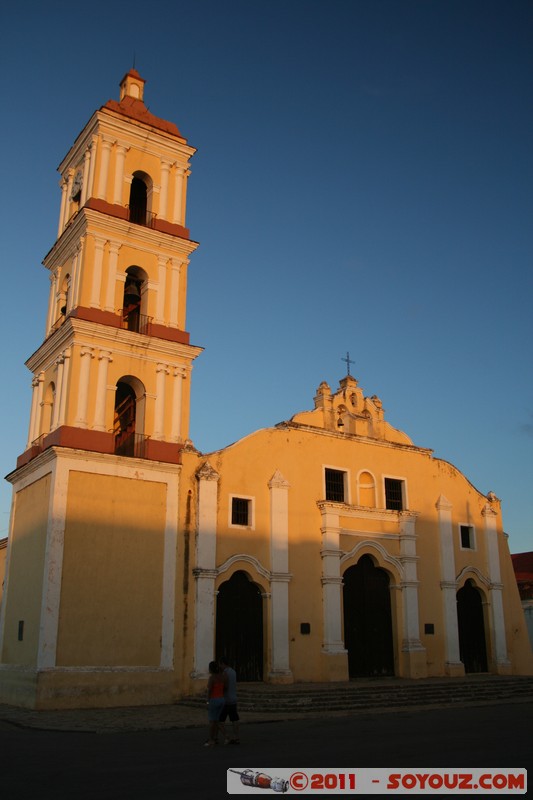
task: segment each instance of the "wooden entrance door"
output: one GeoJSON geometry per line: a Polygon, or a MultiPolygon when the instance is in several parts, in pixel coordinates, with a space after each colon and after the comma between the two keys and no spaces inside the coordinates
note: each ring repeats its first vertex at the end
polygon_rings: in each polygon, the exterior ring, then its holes
{"type": "Polygon", "coordinates": [[[394,665],[391,606],[388,575],[384,570],[375,567],[370,556],[363,556],[355,566],[349,568],[344,575],[343,597],[344,605],[344,641],[348,654],[349,678],[367,676],[385,676],[394,675],[394,665]]]}
{"type": "Polygon", "coordinates": [[[238,682],[263,681],[263,613],[261,591],[242,571],[238,571],[227,581],[221,585],[217,596],[216,617],[216,656],[225,655],[236,671],[238,682]]]}
{"type": "Polygon", "coordinates": [[[463,588],[457,592],[457,605],[460,657],[466,673],[488,672],[484,618],[481,593],[469,579],[463,588]]]}

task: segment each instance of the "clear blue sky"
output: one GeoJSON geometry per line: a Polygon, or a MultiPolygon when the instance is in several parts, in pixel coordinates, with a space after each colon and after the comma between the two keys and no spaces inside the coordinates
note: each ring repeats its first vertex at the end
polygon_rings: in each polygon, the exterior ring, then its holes
{"type": "MultiPolygon", "coordinates": [[[[189,184],[188,219],[192,237],[202,244],[191,260],[187,325],[193,342],[206,348],[193,369],[192,437],[198,449],[210,451],[308,408],[322,379],[336,387],[346,368],[341,359],[348,349],[356,364],[351,370],[367,394],[381,397],[388,421],[460,469],[481,492],[494,491],[503,501],[504,524],[513,553],[533,549],[532,222],[533,218],[532,75],[533,4],[522,0],[268,0],[189,1],[22,2],[1,11],[2,190],[0,211],[4,290],[1,317],[5,382],[2,394],[2,475],[11,471],[26,442],[31,392],[25,361],[43,339],[49,278],[40,262],[55,240],[60,198],[56,167],[94,110],[118,94],[118,82],[133,63],[146,81],[145,100],[153,113],[175,122],[197,151],[189,184]]],[[[7,483],[1,490],[1,536],[6,532],[11,489],[7,483]]]]}

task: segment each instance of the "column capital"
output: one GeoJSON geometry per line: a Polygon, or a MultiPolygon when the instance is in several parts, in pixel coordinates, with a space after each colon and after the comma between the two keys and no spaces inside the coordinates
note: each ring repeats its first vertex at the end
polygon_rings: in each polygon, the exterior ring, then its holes
{"type": "Polygon", "coordinates": [[[483,508],[481,512],[482,516],[485,517],[494,517],[498,516],[497,510],[496,512],[488,502],[483,508]]]}
{"type": "Polygon", "coordinates": [[[343,578],[340,576],[321,576],[321,584],[324,586],[328,585],[332,585],[343,586],[343,578]]]}
{"type": "Polygon", "coordinates": [[[193,574],[195,578],[199,578],[210,579],[214,581],[218,575],[218,571],[215,569],[204,568],[200,567],[195,567],[197,568],[193,568],[193,574]]]}
{"type": "Polygon", "coordinates": [[[196,477],[198,481],[219,481],[220,477],[219,473],[206,461],[199,469],[196,473],[196,477]]]}
{"type": "Polygon", "coordinates": [[[270,575],[270,579],[271,583],[289,583],[292,579],[293,576],[292,573],[272,572],[270,575]]]}
{"type": "Polygon", "coordinates": [[[438,499],[435,505],[438,511],[450,511],[453,507],[452,505],[442,493],[438,499]]]}
{"type": "Polygon", "coordinates": [[[283,476],[279,469],[276,470],[272,477],[268,483],[268,487],[271,488],[289,489],[290,485],[288,481],[283,476]]]}

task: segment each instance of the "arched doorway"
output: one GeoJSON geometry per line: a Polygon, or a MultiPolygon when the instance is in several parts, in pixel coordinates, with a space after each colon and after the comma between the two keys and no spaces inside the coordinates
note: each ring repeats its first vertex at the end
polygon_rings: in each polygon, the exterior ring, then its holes
{"type": "Polygon", "coordinates": [[[370,556],[366,555],[361,557],[358,563],[345,571],[343,578],[344,632],[344,641],[348,654],[349,677],[376,676],[394,675],[394,663],[391,604],[389,586],[389,577],[385,571],[375,566],[370,556]]]}
{"type": "Polygon", "coordinates": [[[239,681],[263,681],[263,614],[261,590],[248,577],[243,571],[236,571],[229,580],[221,584],[217,597],[216,614],[216,656],[225,655],[234,667],[239,681]]]}
{"type": "Polygon", "coordinates": [[[475,586],[472,580],[468,580],[465,584],[457,593],[457,607],[460,657],[466,673],[473,673],[488,672],[485,629],[482,599],[481,593],[475,586]]]}

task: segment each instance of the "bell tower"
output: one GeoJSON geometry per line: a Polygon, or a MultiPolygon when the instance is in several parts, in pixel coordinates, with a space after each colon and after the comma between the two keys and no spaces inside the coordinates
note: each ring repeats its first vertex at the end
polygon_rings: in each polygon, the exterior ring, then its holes
{"type": "Polygon", "coordinates": [[[197,248],[185,226],[186,192],[190,159],[194,152],[175,125],[152,115],[143,103],[144,80],[132,69],[120,83],[120,102],[110,100],[90,119],[59,167],[62,193],[57,240],[43,261],[50,274],[50,291],[44,344],[26,362],[33,375],[33,400],[25,460],[54,443],[100,452],[133,455],[178,463],[180,445],[188,436],[191,363],[201,350],[191,345],[185,328],[187,272],[190,254],[197,248]]]}
{"type": "Polygon", "coordinates": [[[120,694],[122,702],[168,701],[176,643],[174,627],[176,567],[179,556],[177,511],[181,450],[189,435],[191,365],[202,349],[191,344],[186,327],[187,269],[197,243],[191,240],[185,221],[190,158],[196,153],[174,124],[152,114],[144,104],[144,79],[133,69],[121,80],[119,101],[110,100],[94,113],[59,166],[61,195],[57,240],[43,261],[51,279],[44,341],[26,362],[34,380],[27,447],[8,479],[14,486],[7,574],[0,626],[0,654],[8,701],[33,706],[80,705],[76,671],[91,672],[93,692],[120,694]]]}

